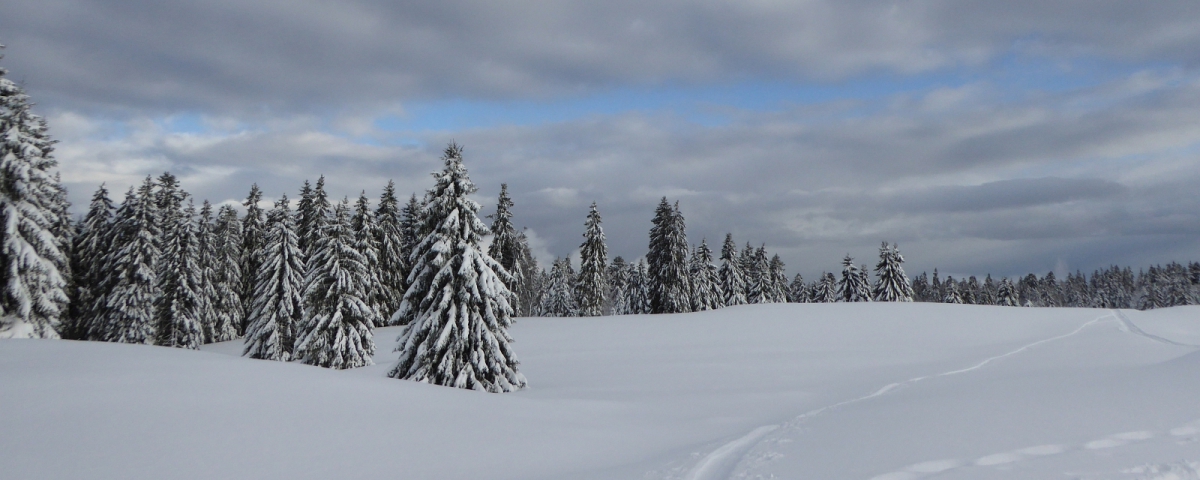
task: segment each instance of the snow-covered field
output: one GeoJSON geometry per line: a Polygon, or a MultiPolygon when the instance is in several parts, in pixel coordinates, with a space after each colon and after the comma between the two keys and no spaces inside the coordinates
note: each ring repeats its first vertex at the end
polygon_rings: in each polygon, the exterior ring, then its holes
{"type": "Polygon", "coordinates": [[[397,328],[379,329],[377,366],[345,371],[239,358],[241,343],[209,345],[199,352],[157,347],[47,340],[0,340],[0,478],[201,479],[713,479],[744,478],[867,479],[964,478],[1200,479],[1200,307],[1182,307],[1149,312],[880,303],[755,305],[685,315],[520,319],[512,331],[530,389],[511,394],[488,394],[387,379],[397,328]]]}

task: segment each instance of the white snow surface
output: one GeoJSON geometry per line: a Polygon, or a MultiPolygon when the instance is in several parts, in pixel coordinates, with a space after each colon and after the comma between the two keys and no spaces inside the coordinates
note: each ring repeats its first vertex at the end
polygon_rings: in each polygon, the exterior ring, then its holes
{"type": "Polygon", "coordinates": [[[398,328],[378,329],[376,365],[342,372],[298,364],[240,358],[241,341],[210,345],[198,352],[160,347],[57,340],[0,340],[0,479],[55,478],[130,479],[301,479],[305,478],[424,479],[843,479],[882,480],[938,478],[1200,479],[1200,307],[1179,307],[1145,312],[903,303],[749,305],[693,314],[575,318],[521,318],[511,331],[530,388],[510,394],[480,393],[387,378],[398,328]]]}

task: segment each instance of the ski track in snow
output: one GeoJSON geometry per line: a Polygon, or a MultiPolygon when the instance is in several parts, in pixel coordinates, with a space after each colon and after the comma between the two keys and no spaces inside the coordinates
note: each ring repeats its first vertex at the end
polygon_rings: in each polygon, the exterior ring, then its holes
{"type": "MultiPolygon", "coordinates": [[[[1106,318],[1114,316],[1123,322],[1127,322],[1114,311],[1084,323],[1071,332],[1033,342],[1006,353],[988,358],[970,367],[929,375],[917,377],[884,386],[870,394],[809,411],[795,417],[783,424],[761,426],[742,436],[719,447],[700,459],[684,478],[688,480],[726,480],[748,452],[760,443],[765,435],[782,427],[794,427],[806,420],[829,410],[879,397],[899,388],[928,379],[950,376],[976,371],[993,362],[1023,352],[1040,345],[1070,337],[1078,334],[1088,327],[1106,318]]],[[[941,472],[962,466],[958,460],[938,460],[911,465],[903,471],[887,473],[871,480],[909,480],[941,472]]],[[[1149,336],[1142,331],[1142,335],[1149,336]]]]}
{"type": "Polygon", "coordinates": [[[1130,320],[1124,313],[1117,309],[1112,309],[1112,314],[1120,321],[1122,330],[1137,335],[1162,343],[1178,346],[1196,348],[1200,348],[1200,345],[1196,345],[1178,342],[1156,335],[1145,332],[1130,320]]]}

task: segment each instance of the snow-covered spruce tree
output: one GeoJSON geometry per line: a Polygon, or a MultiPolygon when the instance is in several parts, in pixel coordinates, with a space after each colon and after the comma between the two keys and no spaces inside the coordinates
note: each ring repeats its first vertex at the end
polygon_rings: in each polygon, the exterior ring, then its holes
{"type": "Polygon", "coordinates": [[[0,297],[0,338],[25,337],[56,338],[60,317],[68,313],[62,309],[68,301],[66,279],[60,269],[68,263],[61,247],[62,238],[54,233],[61,215],[57,197],[62,188],[51,171],[57,164],[51,153],[54,141],[49,138],[44,120],[30,112],[31,104],[28,97],[20,87],[5,77],[6,71],[0,68],[0,223],[0,297]]]}
{"type": "Polygon", "coordinates": [[[385,320],[398,309],[405,289],[405,277],[408,270],[407,259],[403,246],[403,234],[401,228],[401,211],[395,192],[394,182],[389,180],[381,196],[379,204],[375,212],[379,265],[380,283],[379,287],[382,301],[381,311],[385,320]]]}
{"type": "Polygon", "coordinates": [[[797,273],[794,277],[788,288],[788,303],[808,303],[811,299],[808,287],[800,273],[797,273]]]}
{"type": "MultiPolygon", "coordinates": [[[[52,216],[53,221],[51,231],[60,250],[60,255],[56,265],[65,284],[63,290],[67,295],[59,300],[60,323],[57,330],[62,338],[73,339],[80,339],[87,333],[80,325],[87,319],[79,319],[71,314],[70,297],[75,288],[75,276],[73,272],[71,259],[73,255],[74,240],[77,233],[75,222],[69,211],[71,206],[66,188],[62,185],[60,173],[56,171],[53,177],[52,216]]],[[[44,119],[38,120],[44,134],[47,128],[44,119]]]]}
{"type": "Polygon", "coordinates": [[[929,300],[928,296],[931,289],[929,283],[927,274],[923,272],[913,279],[912,282],[913,300],[917,302],[928,302],[929,300]]]}
{"type": "Polygon", "coordinates": [[[239,290],[241,294],[243,316],[237,320],[236,326],[239,336],[245,334],[246,317],[252,309],[253,291],[259,264],[259,256],[257,252],[262,248],[265,228],[265,219],[261,208],[259,204],[262,200],[262,194],[256,183],[252,187],[243,205],[247,209],[242,221],[242,253],[241,268],[242,280],[239,290]]]}
{"type": "Polygon", "coordinates": [[[611,301],[611,306],[610,310],[612,315],[623,315],[628,314],[628,305],[626,292],[629,284],[629,274],[628,265],[621,256],[616,256],[608,267],[609,291],[609,297],[611,301]]]}
{"type": "Polygon", "coordinates": [[[880,260],[875,269],[877,280],[874,287],[873,297],[875,301],[895,302],[913,302],[913,290],[909,280],[902,267],[904,260],[895,244],[889,246],[885,241],[880,248],[880,260]]]}
{"type": "Polygon", "coordinates": [[[333,218],[325,225],[323,233],[314,248],[313,257],[307,259],[305,281],[303,319],[295,340],[294,357],[305,364],[337,369],[345,369],[371,365],[375,347],[371,325],[378,324],[374,311],[366,301],[368,275],[365,256],[356,250],[352,228],[349,201],[345,198],[335,209],[333,218]]]}
{"type": "Polygon", "coordinates": [[[864,283],[859,267],[853,263],[853,259],[848,255],[843,259],[843,266],[842,277],[837,286],[837,292],[838,301],[845,302],[855,302],[870,301],[869,286],[864,283]]]}
{"type": "Polygon", "coordinates": [[[773,255],[769,263],[769,269],[771,282],[770,295],[769,296],[772,303],[787,303],[788,286],[784,262],[780,258],[777,254],[773,255]]]}
{"type": "Polygon", "coordinates": [[[222,205],[218,210],[213,230],[214,242],[211,263],[212,274],[210,278],[213,296],[207,300],[214,313],[211,323],[211,341],[220,342],[232,340],[238,337],[237,325],[245,315],[242,298],[242,226],[237,212],[231,205],[222,205]]]}
{"type": "Polygon", "coordinates": [[[516,297],[517,301],[514,307],[514,315],[521,316],[533,316],[538,307],[538,302],[542,294],[544,286],[542,271],[533,255],[525,232],[520,232],[517,237],[517,258],[514,266],[515,274],[521,276],[521,280],[510,282],[518,286],[518,290],[512,292],[516,297]]]}
{"type": "Polygon", "coordinates": [[[833,303],[839,301],[838,286],[837,281],[832,273],[823,272],[819,280],[812,291],[812,299],[813,303],[833,303]]]}
{"type": "Polygon", "coordinates": [[[304,191],[308,186],[307,180],[301,192],[301,200],[298,205],[297,214],[297,232],[301,249],[306,258],[311,258],[317,245],[332,214],[332,208],[325,189],[325,176],[319,176],[314,189],[304,191]]]}
{"type": "Polygon", "coordinates": [[[696,248],[691,258],[689,269],[691,289],[692,311],[714,310],[723,306],[723,296],[720,290],[720,280],[717,267],[713,263],[713,257],[711,249],[707,245],[706,240],[702,239],[701,243],[696,248]]]}
{"type": "Polygon", "coordinates": [[[300,239],[300,248],[304,251],[308,251],[307,239],[310,238],[308,225],[311,226],[311,212],[313,212],[314,198],[314,190],[309,180],[305,179],[300,191],[299,200],[297,203],[296,217],[295,221],[298,238],[300,239]]]}
{"type": "Polygon", "coordinates": [[[381,286],[382,282],[382,274],[380,270],[378,239],[378,229],[371,211],[368,199],[364,190],[357,201],[351,223],[354,236],[354,249],[363,255],[367,274],[364,280],[364,299],[374,312],[373,318],[379,323],[372,325],[376,327],[384,326],[384,315],[390,315],[391,312],[384,313],[385,299],[381,286]]]}
{"type": "Polygon", "coordinates": [[[605,242],[605,237],[601,224],[601,217],[597,209],[597,205],[593,201],[585,224],[584,241],[580,247],[580,270],[575,283],[579,316],[598,316],[604,314],[603,310],[607,300],[608,281],[607,274],[607,248],[605,242]]]}
{"type": "Polygon", "coordinates": [[[648,314],[652,313],[651,306],[651,290],[650,279],[647,266],[645,261],[640,259],[636,264],[630,264],[630,278],[627,290],[629,314],[648,314]]]}
{"type": "Polygon", "coordinates": [[[399,360],[389,373],[391,377],[447,386],[493,392],[510,392],[526,387],[526,379],[517,369],[519,362],[509,346],[512,340],[507,331],[512,322],[511,292],[506,288],[504,268],[482,250],[480,243],[487,228],[476,216],[480,206],[467,196],[477,191],[463,164],[461,146],[451,143],[444,152],[445,169],[434,174],[435,186],[428,192],[421,231],[427,232],[415,248],[413,273],[409,276],[410,287],[396,316],[411,319],[398,340],[399,360]]]}
{"type": "Polygon", "coordinates": [[[488,249],[488,254],[499,263],[512,276],[513,283],[508,285],[511,291],[517,291],[521,276],[517,271],[520,267],[518,261],[519,253],[518,234],[512,222],[512,214],[511,209],[514,204],[508,193],[507,184],[503,182],[499,195],[495,213],[486,217],[493,220],[490,230],[492,237],[492,241],[488,249]]]}
{"type": "Polygon", "coordinates": [[[980,292],[979,304],[986,305],[996,305],[996,300],[997,286],[989,272],[986,277],[980,292]]]}
{"type": "Polygon", "coordinates": [[[111,280],[116,277],[111,276],[104,262],[113,242],[113,220],[115,207],[109,196],[108,190],[102,184],[93,195],[88,212],[77,228],[78,233],[74,238],[74,245],[70,259],[75,280],[72,285],[70,304],[71,316],[74,320],[74,332],[62,332],[64,338],[75,339],[89,339],[88,334],[96,320],[104,315],[103,301],[111,287],[111,280]]]}
{"type": "Polygon", "coordinates": [[[200,320],[202,280],[199,262],[199,250],[194,221],[196,213],[193,203],[189,202],[188,206],[177,215],[168,217],[173,223],[164,224],[162,257],[160,261],[160,295],[156,304],[156,345],[196,349],[203,343],[203,328],[200,320]]]}
{"type": "Polygon", "coordinates": [[[1010,306],[1014,307],[1019,306],[1019,300],[1015,284],[1009,278],[1005,277],[1000,282],[997,291],[995,305],[1006,306],[1010,306]]]}
{"type": "Polygon", "coordinates": [[[646,258],[648,265],[648,269],[651,297],[651,313],[676,313],[690,311],[690,302],[688,295],[687,260],[688,248],[682,215],[677,205],[673,208],[664,196],[657,208],[650,233],[649,251],[646,258]]]}
{"type": "Polygon", "coordinates": [[[759,249],[753,251],[752,256],[752,266],[748,271],[752,272],[748,277],[747,288],[747,299],[749,303],[754,304],[771,303],[771,280],[770,264],[766,254],[765,245],[761,245],[759,249]]]}
{"type": "Polygon", "coordinates": [[[720,258],[722,263],[719,272],[721,291],[723,295],[723,306],[730,306],[746,304],[746,279],[738,253],[737,247],[733,240],[731,233],[727,233],[723,244],[720,258]]]}
{"type": "Polygon", "coordinates": [[[954,281],[953,277],[947,276],[946,280],[943,282],[943,286],[946,293],[942,303],[959,304],[963,304],[964,302],[959,287],[958,282],[954,281]]]}
{"type": "Polygon", "coordinates": [[[202,204],[196,226],[196,233],[198,253],[198,266],[200,278],[200,283],[198,292],[199,300],[199,318],[201,325],[203,343],[213,343],[214,331],[214,325],[217,314],[214,308],[214,300],[217,294],[213,282],[216,239],[214,231],[212,204],[206,199],[202,204]]]}
{"type": "Polygon", "coordinates": [[[555,259],[549,277],[549,281],[541,301],[540,311],[542,316],[561,317],[572,317],[579,316],[579,307],[572,286],[576,283],[575,279],[576,275],[571,266],[570,257],[555,259]]]}
{"type": "Polygon", "coordinates": [[[305,264],[293,218],[288,205],[287,195],[283,195],[267,215],[267,228],[264,247],[259,252],[260,264],[252,301],[253,308],[249,314],[243,356],[259,359],[287,361],[293,356],[296,332],[304,318],[303,291],[305,264]]]}
{"type": "Polygon", "coordinates": [[[88,338],[121,343],[149,343],[154,340],[155,318],[155,302],[159,295],[157,276],[157,263],[161,253],[158,249],[160,231],[153,195],[153,181],[148,177],[136,192],[131,188],[116,213],[115,237],[110,252],[111,257],[105,261],[110,274],[116,277],[112,282],[112,288],[105,299],[105,314],[92,325],[88,338]]]}

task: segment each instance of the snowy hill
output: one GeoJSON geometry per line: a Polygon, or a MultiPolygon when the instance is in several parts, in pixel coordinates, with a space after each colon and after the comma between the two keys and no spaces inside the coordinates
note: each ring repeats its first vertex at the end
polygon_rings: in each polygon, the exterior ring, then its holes
{"type": "Polygon", "coordinates": [[[1147,312],[919,304],[781,304],[746,306],[693,314],[588,318],[524,318],[511,330],[530,388],[513,394],[487,394],[386,379],[397,329],[378,329],[376,366],[346,371],[240,358],[240,342],[210,345],[200,352],[145,346],[46,340],[0,340],[0,478],[210,479],[385,478],[440,479],[707,479],[752,478],[873,479],[964,478],[1200,479],[1200,307],[1181,307],[1147,312]]]}

